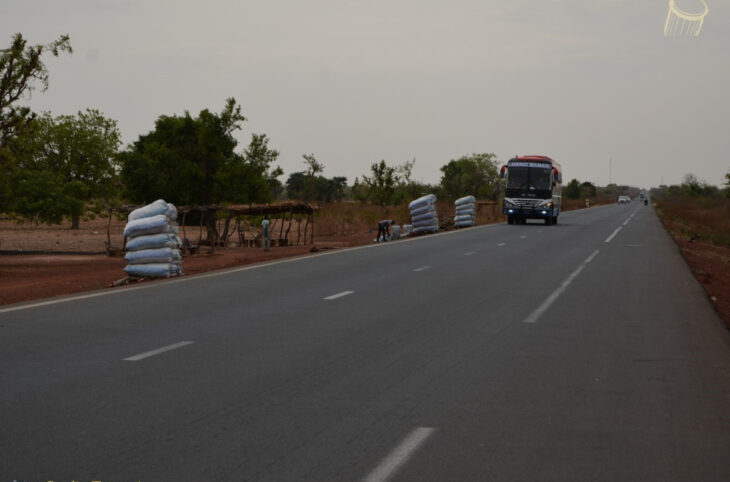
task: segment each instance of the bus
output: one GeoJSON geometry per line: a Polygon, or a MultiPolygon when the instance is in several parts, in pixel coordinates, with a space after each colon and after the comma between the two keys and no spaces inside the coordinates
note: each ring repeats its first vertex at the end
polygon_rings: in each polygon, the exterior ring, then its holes
{"type": "Polygon", "coordinates": [[[503,202],[503,212],[507,217],[509,224],[525,224],[527,219],[543,219],[546,225],[552,225],[557,224],[561,208],[562,169],[559,163],[546,156],[529,155],[531,156],[517,156],[509,160],[507,164],[501,167],[500,175],[505,181],[505,196],[503,202]]]}

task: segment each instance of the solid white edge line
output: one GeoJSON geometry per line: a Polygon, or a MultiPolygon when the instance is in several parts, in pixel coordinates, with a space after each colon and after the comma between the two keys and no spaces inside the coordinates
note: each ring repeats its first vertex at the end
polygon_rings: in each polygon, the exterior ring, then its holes
{"type": "Polygon", "coordinates": [[[437,429],[426,427],[418,427],[409,434],[388,455],[367,477],[363,479],[363,482],[385,482],[394,476],[397,472],[437,429]]]}
{"type": "Polygon", "coordinates": [[[124,357],[123,361],[139,361],[162,353],[186,346],[195,343],[192,341],[185,341],[169,345],[153,350],[149,351],[125,358],[124,357]]]}
{"type": "Polygon", "coordinates": [[[542,304],[527,317],[523,322],[532,324],[537,322],[538,320],[550,307],[567,288],[586,266],[589,263],[599,254],[599,250],[595,250],[556,290],[544,300],[542,304]]]}
{"type": "MultiPolygon", "coordinates": [[[[140,286],[112,289],[108,288],[102,291],[94,291],[87,294],[48,299],[44,301],[22,304],[0,308],[0,314],[57,304],[140,290],[166,286],[173,284],[180,283],[257,269],[288,263],[312,259],[319,257],[339,254],[352,251],[388,246],[395,244],[420,241],[442,236],[450,235],[508,224],[505,222],[482,225],[407,239],[403,239],[396,242],[373,244],[318,253],[295,256],[270,262],[213,271],[199,274],[147,282],[140,286]]],[[[613,206],[609,204],[590,208],[583,208],[564,212],[565,215],[585,214],[589,209],[593,211],[613,206]]]]}
{"type": "Polygon", "coordinates": [[[420,272],[431,268],[431,266],[423,266],[418,268],[417,268],[412,271],[416,272],[420,272]]]}
{"type": "Polygon", "coordinates": [[[605,243],[610,243],[610,242],[618,233],[622,228],[622,226],[619,226],[605,241],[605,243]]]}
{"type": "Polygon", "coordinates": [[[322,298],[325,300],[332,300],[336,299],[353,294],[354,294],[354,291],[344,291],[339,293],[338,293],[322,298]]]}

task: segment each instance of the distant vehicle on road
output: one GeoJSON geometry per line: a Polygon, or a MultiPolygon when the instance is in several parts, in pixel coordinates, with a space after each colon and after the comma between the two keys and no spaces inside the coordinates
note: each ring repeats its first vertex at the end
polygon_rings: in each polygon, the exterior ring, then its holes
{"type": "Polygon", "coordinates": [[[557,224],[561,208],[561,196],[562,170],[560,164],[546,156],[516,156],[500,169],[500,176],[505,179],[506,190],[503,202],[503,213],[507,216],[509,224],[524,224],[527,219],[543,219],[546,225],[557,224]]]}
{"type": "Polygon", "coordinates": [[[619,196],[618,199],[618,203],[621,204],[628,204],[632,201],[631,200],[629,196],[619,196]]]}

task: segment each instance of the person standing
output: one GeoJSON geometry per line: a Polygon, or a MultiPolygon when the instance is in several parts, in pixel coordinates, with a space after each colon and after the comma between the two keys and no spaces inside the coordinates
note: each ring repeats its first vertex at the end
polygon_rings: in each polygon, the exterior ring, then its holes
{"type": "Polygon", "coordinates": [[[262,236],[262,243],[264,251],[269,251],[270,243],[270,222],[267,215],[265,215],[263,220],[261,224],[262,236]]]}
{"type": "Polygon", "coordinates": [[[376,242],[380,242],[380,238],[382,233],[383,241],[387,241],[388,237],[390,234],[390,226],[394,224],[394,220],[381,220],[378,224],[378,232],[376,242]]]}

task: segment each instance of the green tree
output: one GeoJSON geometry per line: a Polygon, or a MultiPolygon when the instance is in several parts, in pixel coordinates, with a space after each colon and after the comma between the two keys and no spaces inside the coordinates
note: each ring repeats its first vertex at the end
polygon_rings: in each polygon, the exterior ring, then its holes
{"type": "Polygon", "coordinates": [[[726,184],[725,193],[726,197],[730,198],[730,171],[727,172],[725,176],[726,180],[726,184]]]}
{"type": "Polygon", "coordinates": [[[317,175],[323,172],[325,166],[323,164],[316,160],[314,154],[304,154],[303,156],[305,165],[307,166],[308,186],[308,190],[304,200],[309,200],[315,198],[316,178],[317,175]]]}
{"type": "Polygon", "coordinates": [[[28,106],[17,105],[23,100],[28,99],[38,83],[44,92],[49,86],[49,73],[42,59],[45,53],[57,56],[62,52],[72,52],[69,36],[65,34],[47,45],[29,45],[20,32],[13,36],[9,49],[0,49],[0,210],[7,209],[10,198],[10,180],[18,158],[27,154],[26,142],[20,140],[26,133],[35,116],[28,106]]]}
{"type": "Polygon", "coordinates": [[[288,199],[304,199],[307,194],[308,186],[308,176],[306,172],[295,172],[290,174],[286,182],[286,188],[288,199]]]}
{"type": "Polygon", "coordinates": [[[399,181],[397,173],[397,167],[389,166],[384,159],[371,165],[371,176],[362,175],[363,183],[366,187],[367,195],[367,200],[370,200],[382,206],[393,204],[395,200],[396,187],[399,181]]]}
{"type": "Polygon", "coordinates": [[[290,199],[307,199],[325,203],[340,200],[345,197],[345,191],[347,187],[347,181],[345,177],[334,177],[330,179],[323,176],[318,176],[314,178],[314,194],[309,196],[309,173],[304,171],[292,173],[287,180],[286,184],[287,194],[290,199]]]}
{"type": "Polygon", "coordinates": [[[19,100],[28,97],[35,88],[34,83],[39,81],[42,91],[47,90],[49,83],[49,73],[42,59],[44,53],[49,52],[54,56],[58,56],[60,52],[72,52],[69,35],[62,35],[57,40],[45,45],[29,45],[20,32],[13,36],[10,48],[0,50],[0,148],[4,148],[10,139],[26,126],[34,117],[29,107],[16,105],[19,100]]]}
{"type": "Polygon", "coordinates": [[[576,199],[580,198],[581,194],[581,186],[578,180],[574,178],[567,185],[564,193],[566,198],[571,199],[576,199]]]}
{"type": "MultiPolygon", "coordinates": [[[[122,177],[127,195],[133,202],[148,202],[161,197],[173,203],[185,205],[196,204],[208,205],[229,202],[260,202],[272,199],[272,190],[277,187],[281,170],[270,166],[278,157],[278,152],[268,147],[268,137],[262,134],[253,134],[250,143],[243,153],[236,153],[237,142],[233,135],[246,120],[235,100],[229,97],[221,113],[213,113],[206,109],[202,110],[197,117],[192,117],[188,111],[182,116],[160,116],[155,124],[155,129],[147,134],[141,135],[137,141],[119,156],[122,177]]],[[[218,236],[214,216],[211,212],[206,217],[208,240],[215,241],[218,236]]]]}
{"type": "Polygon", "coordinates": [[[216,174],[216,182],[220,187],[219,199],[226,202],[242,203],[263,202],[270,202],[281,188],[281,184],[278,179],[283,173],[280,167],[271,166],[278,158],[279,152],[268,147],[269,138],[264,134],[252,134],[251,141],[245,150],[242,157],[233,155],[229,160],[216,174]]]}
{"type": "Polygon", "coordinates": [[[117,194],[114,183],[116,178],[115,157],[121,142],[121,137],[116,121],[105,117],[98,110],[89,109],[74,116],[66,115],[54,118],[47,112],[34,120],[24,139],[26,146],[26,154],[17,158],[13,178],[23,183],[22,193],[17,191],[15,184],[11,190],[12,196],[18,195],[25,201],[21,204],[14,200],[12,211],[47,222],[60,222],[59,216],[69,216],[72,221],[72,229],[78,229],[81,216],[85,213],[87,204],[94,200],[108,201],[117,194]],[[47,187],[52,178],[58,186],[58,190],[48,190],[55,196],[60,196],[54,209],[36,208],[44,205],[44,201],[33,202],[30,197],[35,190],[28,186],[34,185],[47,187]]]}
{"type": "Polygon", "coordinates": [[[498,193],[500,182],[496,155],[488,153],[466,155],[451,161],[440,169],[442,173],[441,184],[445,194],[455,197],[459,197],[467,195],[473,195],[478,198],[495,198],[498,193]]]}
{"type": "Polygon", "coordinates": [[[597,192],[596,187],[593,183],[587,181],[582,183],[581,182],[580,192],[582,197],[595,197],[597,192]]]}

